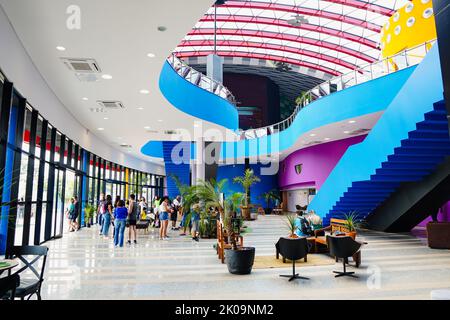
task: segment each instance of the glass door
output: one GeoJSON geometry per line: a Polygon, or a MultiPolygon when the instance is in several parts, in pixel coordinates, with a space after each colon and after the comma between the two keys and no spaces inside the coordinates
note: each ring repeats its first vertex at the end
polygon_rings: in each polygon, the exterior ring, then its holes
{"type": "Polygon", "coordinates": [[[66,169],[56,169],[55,172],[56,183],[55,186],[54,207],[52,223],[52,238],[61,238],[63,234],[64,217],[65,199],[66,169]]]}

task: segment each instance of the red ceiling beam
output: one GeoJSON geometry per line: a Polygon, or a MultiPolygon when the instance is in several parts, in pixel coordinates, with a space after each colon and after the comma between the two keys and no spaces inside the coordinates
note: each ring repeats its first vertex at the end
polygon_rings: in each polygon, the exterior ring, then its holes
{"type": "MultiPolygon", "coordinates": [[[[300,49],[288,46],[249,41],[229,40],[220,40],[216,42],[218,47],[225,47],[248,48],[252,48],[263,49],[286,52],[288,53],[297,54],[319,59],[325,61],[342,66],[351,70],[357,69],[357,66],[353,64],[338,58],[312,51],[300,49]]],[[[183,40],[179,45],[179,47],[197,47],[214,46],[214,41],[212,40],[183,40]]]]}
{"type": "Polygon", "coordinates": [[[320,17],[342,22],[360,27],[379,33],[382,27],[376,24],[360,19],[348,16],[341,14],[328,11],[289,5],[285,4],[271,3],[267,2],[251,1],[232,1],[228,0],[221,8],[254,9],[277,11],[286,12],[296,14],[308,16],[313,16],[320,17]]]}
{"type": "MultiPolygon", "coordinates": [[[[220,56],[227,57],[235,57],[260,59],[265,60],[288,63],[294,65],[305,67],[317,70],[334,76],[338,76],[342,74],[337,71],[315,64],[295,59],[274,55],[254,53],[221,50],[217,50],[220,56]]],[[[215,52],[212,50],[205,51],[189,51],[175,53],[178,58],[198,57],[210,55],[215,52]]]]}
{"type": "Polygon", "coordinates": [[[378,5],[371,3],[363,1],[355,0],[321,0],[324,1],[339,4],[347,6],[365,10],[389,17],[395,13],[395,10],[378,5]]]}
{"type": "MultiPolygon", "coordinates": [[[[231,15],[221,14],[217,16],[217,22],[252,23],[262,25],[269,25],[273,26],[297,29],[326,34],[332,36],[345,39],[351,41],[364,45],[374,49],[378,49],[378,44],[372,40],[346,32],[330,28],[306,23],[302,23],[299,27],[291,25],[285,20],[263,17],[250,16],[240,15],[231,15]]],[[[199,21],[204,22],[214,22],[214,15],[206,15],[199,21]]]]}
{"type": "MultiPolygon", "coordinates": [[[[217,29],[217,35],[237,36],[263,38],[281,40],[289,41],[311,45],[320,47],[339,52],[344,53],[370,63],[376,62],[376,59],[370,56],[349,48],[333,43],[311,38],[287,34],[264,31],[237,29],[217,29]]],[[[214,35],[214,29],[194,29],[187,35],[191,36],[200,35],[204,36],[206,35],[210,36],[214,35]]]]}

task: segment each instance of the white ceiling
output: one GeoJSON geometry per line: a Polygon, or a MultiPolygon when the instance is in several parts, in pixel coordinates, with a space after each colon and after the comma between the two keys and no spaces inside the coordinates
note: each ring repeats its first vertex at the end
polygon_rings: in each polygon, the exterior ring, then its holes
{"type": "MultiPolygon", "coordinates": [[[[108,144],[120,149],[121,142],[133,145],[131,153],[143,159],[149,159],[140,153],[140,148],[150,140],[170,140],[170,136],[164,135],[161,130],[180,129],[194,130],[194,118],[180,111],[169,104],[160,92],[158,84],[160,72],[166,58],[212,4],[213,0],[198,0],[192,1],[178,0],[166,1],[144,0],[13,0],[0,0],[1,4],[17,34],[34,63],[50,87],[65,106],[84,126],[108,144]],[[74,74],[65,67],[61,61],[61,57],[96,59],[103,73],[112,75],[112,79],[89,83],[79,81],[74,74]],[[126,110],[111,111],[107,114],[90,112],[90,107],[96,107],[96,100],[118,100],[124,103],[126,110]],[[69,16],[66,12],[69,5],[78,5],[81,10],[81,30],[69,30],[66,26],[66,21],[69,16]],[[168,31],[162,32],[157,30],[158,26],[165,26],[168,31]],[[145,95],[140,93],[141,88],[149,90],[150,94],[145,95]],[[56,50],[57,45],[67,48],[64,52],[56,50]],[[144,127],[148,127],[160,133],[151,133],[144,127]],[[148,53],[153,53],[155,58],[146,57],[148,53]],[[145,110],[137,110],[141,106],[145,110]],[[84,96],[90,100],[84,101],[84,96]],[[97,129],[104,128],[104,132],[97,129]]],[[[203,123],[203,129],[224,129],[210,123],[203,123]]]]}

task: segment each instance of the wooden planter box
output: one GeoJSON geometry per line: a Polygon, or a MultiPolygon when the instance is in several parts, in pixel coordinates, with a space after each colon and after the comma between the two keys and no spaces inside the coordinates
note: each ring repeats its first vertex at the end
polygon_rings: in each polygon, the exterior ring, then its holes
{"type": "Polygon", "coordinates": [[[450,249],[450,222],[429,222],[426,227],[427,229],[428,244],[430,248],[439,249],[450,249]]]}

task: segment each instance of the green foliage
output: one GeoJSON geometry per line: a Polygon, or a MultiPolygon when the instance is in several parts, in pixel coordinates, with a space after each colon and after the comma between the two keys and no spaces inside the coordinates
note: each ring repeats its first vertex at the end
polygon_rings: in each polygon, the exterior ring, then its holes
{"type": "Polygon", "coordinates": [[[93,218],[94,215],[96,210],[95,206],[94,206],[90,204],[86,204],[85,209],[84,207],[85,215],[85,222],[90,222],[91,218],[93,218]]]}
{"type": "Polygon", "coordinates": [[[290,230],[291,235],[295,234],[296,228],[297,228],[296,223],[296,219],[297,219],[296,215],[292,214],[290,214],[286,216],[286,224],[288,228],[289,232],[290,230]]]}
{"type": "Polygon", "coordinates": [[[265,208],[269,209],[270,205],[270,201],[273,201],[280,200],[280,198],[279,193],[277,189],[273,189],[269,191],[260,195],[260,199],[264,199],[266,203],[267,207],[265,208]]]}
{"type": "Polygon", "coordinates": [[[345,225],[349,231],[349,232],[353,232],[357,230],[355,229],[363,225],[363,220],[359,219],[358,216],[358,212],[356,211],[351,211],[349,212],[344,214],[345,225]]]}
{"type": "Polygon", "coordinates": [[[241,184],[244,190],[245,195],[244,202],[244,206],[248,207],[249,205],[249,194],[251,186],[261,181],[259,177],[255,175],[253,170],[249,169],[247,169],[244,174],[243,176],[239,176],[234,178],[233,181],[234,183],[241,184]]]}

